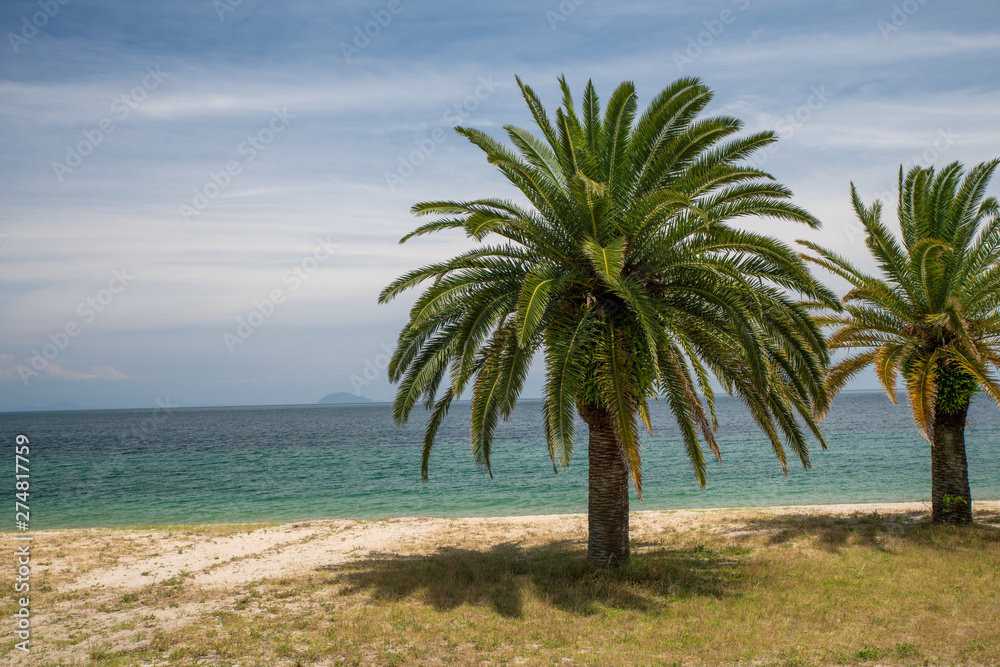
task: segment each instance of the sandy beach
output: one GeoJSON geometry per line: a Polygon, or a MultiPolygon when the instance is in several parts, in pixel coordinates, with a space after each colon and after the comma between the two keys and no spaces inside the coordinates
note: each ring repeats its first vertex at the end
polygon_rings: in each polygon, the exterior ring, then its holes
{"type": "MultiPolygon", "coordinates": [[[[109,655],[146,644],[165,633],[176,636],[188,625],[209,623],[214,615],[246,609],[247,592],[314,575],[336,573],[360,562],[399,561],[448,552],[489,551],[504,548],[524,551],[550,544],[582,552],[586,545],[586,515],[549,515],[493,518],[399,518],[375,521],[321,520],[275,525],[232,525],[60,530],[36,532],[32,555],[32,581],[37,593],[32,605],[38,664],[85,664],[103,651],[109,655]],[[138,606],[130,603],[145,597],[152,600],[138,606]],[[163,593],[182,590],[184,594],[163,593]]],[[[882,525],[908,526],[926,520],[930,508],[922,503],[632,512],[631,533],[634,554],[675,543],[688,543],[692,535],[726,544],[765,539],[813,516],[835,523],[842,519],[857,521],[876,515],[882,525]]],[[[979,523],[1000,527],[1000,502],[975,502],[979,523]]]]}
{"type": "MultiPolygon", "coordinates": [[[[586,546],[586,514],[479,518],[400,518],[372,521],[344,520],[317,520],[243,530],[224,525],[215,528],[221,534],[203,533],[196,528],[152,529],[94,529],[45,532],[40,538],[40,547],[48,537],[82,551],[78,555],[99,553],[108,545],[122,545],[125,549],[113,565],[64,553],[39,570],[44,573],[77,573],[69,577],[57,576],[61,591],[124,592],[165,581],[183,573],[193,585],[221,588],[328,568],[356,559],[419,556],[442,548],[509,543],[528,545],[564,539],[586,546]]],[[[747,526],[747,519],[763,516],[802,515],[866,515],[872,513],[918,519],[930,511],[924,503],[797,506],[756,509],[717,509],[632,512],[631,538],[640,542],[653,533],[702,530],[738,537],[755,530],[747,526]]],[[[1000,510],[1000,501],[976,503],[976,510],[1000,510]]]]}

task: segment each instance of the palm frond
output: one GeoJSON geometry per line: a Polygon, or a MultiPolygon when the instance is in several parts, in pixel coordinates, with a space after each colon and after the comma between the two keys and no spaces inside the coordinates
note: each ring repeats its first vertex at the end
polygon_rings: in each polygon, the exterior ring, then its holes
{"type": "MultiPolygon", "coordinates": [[[[435,216],[402,239],[406,242],[438,231],[459,230],[477,246],[473,250],[405,273],[381,290],[379,302],[388,303],[408,290],[420,288],[389,364],[389,378],[398,384],[393,413],[396,423],[405,423],[419,400],[430,410],[420,471],[426,480],[433,443],[450,405],[469,387],[472,394],[470,437],[474,460],[492,476],[491,454],[498,423],[512,414],[537,350],[542,350],[546,371],[543,411],[546,443],[554,471],[571,463],[576,413],[605,410],[628,474],[641,498],[642,484],[639,425],[652,432],[651,398],[661,392],[681,431],[698,483],[706,484],[703,443],[720,459],[713,381],[745,403],[786,470],[786,447],[808,465],[807,432],[825,446],[816,415],[830,404],[824,374],[829,358],[826,341],[808,309],[821,305],[836,313],[843,309],[835,295],[812,276],[805,261],[780,240],[731,226],[733,220],[770,218],[818,227],[819,221],[792,201],[789,189],[746,161],[778,139],[773,131],[740,136],[742,121],[729,116],[700,117],[713,95],[698,79],[681,79],[665,87],[639,114],[635,87],[628,81],[615,88],[603,109],[594,84],[588,81],[578,110],[566,78],[559,77],[562,106],[550,117],[531,87],[516,79],[538,132],[506,124],[503,142],[476,128],[456,127],[517,190],[524,203],[495,198],[417,203],[411,210],[417,216],[435,216]]],[[[907,315],[904,296],[855,270],[842,259],[815,248],[818,262],[855,278],[856,300],[876,296],[878,304],[851,303],[847,313],[870,307],[885,322],[907,315]]],[[[955,310],[971,340],[979,311],[955,310]]],[[[974,246],[978,257],[992,252],[992,236],[974,246]]],[[[845,342],[872,341],[869,333],[842,333],[845,342]]],[[[844,314],[832,325],[848,326],[844,314]]]]}

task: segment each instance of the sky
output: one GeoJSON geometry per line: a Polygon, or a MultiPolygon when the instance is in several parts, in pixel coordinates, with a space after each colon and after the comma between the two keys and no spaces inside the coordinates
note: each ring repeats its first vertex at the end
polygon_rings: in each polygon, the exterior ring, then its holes
{"type": "MultiPolygon", "coordinates": [[[[5,0],[0,7],[0,404],[0,411],[69,403],[86,408],[316,403],[326,393],[345,392],[391,401],[385,365],[416,293],[379,306],[379,290],[404,271],[453,255],[471,244],[457,231],[397,244],[417,223],[408,210],[417,201],[515,195],[513,189],[453,127],[470,125],[500,138],[504,124],[532,127],[514,75],[533,87],[551,113],[560,104],[557,77],[564,75],[578,96],[591,79],[604,101],[621,81],[634,81],[641,106],[680,76],[699,76],[716,94],[704,115],[729,114],[743,119],[746,133],[772,128],[782,139],[755,162],[793,190],[796,201],[824,222],[817,232],[795,223],[761,220],[753,227],[791,243],[803,238],[824,244],[871,268],[848,196],[853,181],[865,201],[883,198],[891,222],[899,166],[942,166],[958,159],[968,167],[1000,156],[1000,6],[996,0],[808,3],[777,0],[721,0],[702,2],[555,0],[493,2],[177,0],[168,3],[101,0],[5,0]]],[[[525,385],[524,397],[539,396],[543,373],[538,365],[525,385]]],[[[876,389],[874,376],[862,375],[849,388],[876,389]]],[[[845,286],[821,271],[818,275],[839,293],[845,286]]]]}

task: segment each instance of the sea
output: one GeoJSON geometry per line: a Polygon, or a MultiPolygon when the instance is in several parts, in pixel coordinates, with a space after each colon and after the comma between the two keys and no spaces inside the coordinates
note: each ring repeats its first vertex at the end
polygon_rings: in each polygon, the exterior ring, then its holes
{"type": "MultiPolygon", "coordinates": [[[[326,518],[376,519],[407,516],[460,517],[581,513],[587,510],[587,429],[580,421],[571,466],[554,474],[544,439],[540,400],[524,400],[497,430],[492,459],[493,479],[475,464],[469,444],[469,403],[455,403],[441,428],[431,457],[429,482],[420,480],[420,458],[426,413],[419,407],[406,427],[394,426],[390,404],[278,406],[0,413],[0,433],[9,462],[8,485],[13,508],[16,435],[28,437],[30,529],[292,521],[326,518]]],[[[721,464],[707,450],[707,488],[699,487],[666,403],[651,403],[653,434],[642,437],[643,500],[632,497],[632,510],[774,506],[915,501],[930,503],[930,446],[915,429],[909,408],[877,392],[841,392],[823,424],[828,450],[811,440],[812,467],[807,471],[790,451],[788,475],[738,399],[720,397],[717,402],[721,464]]],[[[980,394],[971,405],[966,440],[972,500],[1000,500],[1000,410],[980,394]]],[[[13,510],[6,521],[2,530],[15,530],[13,510]]]]}

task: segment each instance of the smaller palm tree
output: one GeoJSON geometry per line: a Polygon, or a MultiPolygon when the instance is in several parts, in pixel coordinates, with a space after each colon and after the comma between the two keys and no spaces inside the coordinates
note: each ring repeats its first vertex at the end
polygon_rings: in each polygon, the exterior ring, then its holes
{"type": "Polygon", "coordinates": [[[853,287],[843,298],[843,313],[825,311],[816,318],[819,324],[836,327],[828,339],[830,349],[862,350],[836,364],[828,371],[827,382],[832,395],[866,367],[872,366],[889,399],[896,403],[897,377],[903,378],[916,425],[931,445],[932,481],[932,517],[935,522],[968,523],[973,519],[964,437],[968,407],[974,394],[981,389],[1000,405],[1000,386],[994,371],[1000,368],[1000,210],[996,198],[985,196],[989,181],[1000,160],[979,164],[963,179],[963,166],[956,161],[939,171],[915,167],[904,176],[900,168],[898,213],[903,245],[881,221],[881,203],[865,207],[852,183],[851,190],[854,209],[866,231],[866,243],[881,269],[881,277],[873,277],[857,269],[846,259],[810,242],[799,241],[820,256],[807,258],[850,282],[853,287]]]}

